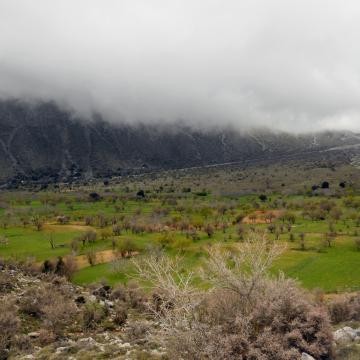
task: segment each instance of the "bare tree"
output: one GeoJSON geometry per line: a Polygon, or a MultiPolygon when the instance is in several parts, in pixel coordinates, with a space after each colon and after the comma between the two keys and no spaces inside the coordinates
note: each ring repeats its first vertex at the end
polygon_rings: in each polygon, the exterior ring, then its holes
{"type": "Polygon", "coordinates": [[[55,249],[56,245],[55,246],[55,241],[52,233],[50,234],[48,239],[51,247],[51,249],[55,249]]]}
{"type": "Polygon", "coordinates": [[[149,332],[159,341],[163,341],[169,351],[169,358],[214,359],[233,359],[237,358],[250,359],[271,358],[279,360],[287,360],[291,358],[300,358],[302,351],[307,352],[316,358],[329,357],[331,350],[331,327],[325,312],[309,303],[308,299],[293,280],[287,280],[281,275],[275,278],[268,276],[268,272],[275,258],[282,252],[283,248],[275,243],[269,243],[264,234],[254,233],[230,253],[216,246],[210,247],[208,260],[202,274],[204,279],[212,286],[206,291],[196,290],[191,286],[193,274],[181,271],[181,261],[162,257],[150,257],[134,261],[139,277],[153,289],[153,301],[148,306],[160,324],[160,333],[149,332]]]}
{"type": "Polygon", "coordinates": [[[44,222],[43,221],[40,217],[39,215],[34,215],[36,216],[33,216],[31,220],[34,226],[36,227],[37,231],[41,231],[43,227],[44,222]]]}
{"type": "Polygon", "coordinates": [[[253,291],[258,287],[261,280],[266,274],[273,262],[284,250],[284,246],[278,245],[273,243],[269,243],[265,235],[257,232],[248,233],[248,237],[244,243],[237,247],[237,252],[223,252],[218,248],[214,247],[209,249],[209,258],[206,269],[203,273],[216,287],[228,289],[240,294],[244,298],[250,300],[253,291]]]}
{"type": "Polygon", "coordinates": [[[96,263],[96,252],[92,250],[91,250],[86,253],[86,254],[88,262],[89,262],[90,266],[94,266],[96,263]]]}
{"type": "Polygon", "coordinates": [[[172,329],[175,323],[186,321],[186,316],[190,316],[192,310],[198,303],[198,291],[192,288],[193,272],[183,273],[180,269],[181,257],[171,258],[164,255],[156,256],[153,255],[142,260],[134,259],[132,261],[137,271],[136,277],[146,282],[156,295],[156,300],[154,304],[149,304],[149,309],[151,313],[161,320],[166,329],[172,329]]]}

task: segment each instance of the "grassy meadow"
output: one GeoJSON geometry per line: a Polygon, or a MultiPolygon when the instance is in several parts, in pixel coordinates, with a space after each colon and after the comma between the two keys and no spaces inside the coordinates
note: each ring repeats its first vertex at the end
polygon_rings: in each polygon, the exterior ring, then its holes
{"type": "Polygon", "coordinates": [[[242,192],[228,194],[203,187],[200,181],[197,187],[181,186],[176,181],[136,180],[128,179],[127,182],[70,187],[58,187],[41,191],[9,191],[0,194],[0,254],[2,258],[30,259],[40,266],[46,260],[54,261],[60,257],[74,259],[77,264],[77,270],[72,278],[75,283],[84,284],[105,280],[111,284],[127,282],[134,270],[131,258],[145,256],[151,253],[164,252],[170,256],[181,256],[184,272],[200,267],[211,246],[219,246],[229,251],[235,251],[250,232],[259,231],[265,233],[269,242],[278,242],[285,249],[275,263],[273,273],[284,272],[287,276],[298,279],[303,286],[310,289],[319,288],[329,293],[360,290],[360,195],[353,188],[332,183],[329,189],[312,189],[302,185],[304,191],[290,194],[284,191],[264,189],[264,192],[242,192]]]}

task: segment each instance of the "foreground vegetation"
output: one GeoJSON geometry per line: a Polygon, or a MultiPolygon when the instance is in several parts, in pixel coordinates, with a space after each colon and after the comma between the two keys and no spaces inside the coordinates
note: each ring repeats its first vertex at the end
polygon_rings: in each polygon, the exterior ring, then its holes
{"type": "Polygon", "coordinates": [[[349,323],[354,329],[360,320],[360,214],[360,194],[356,184],[346,177],[346,172],[320,169],[317,173],[313,168],[310,172],[322,176],[315,181],[310,175],[302,184],[283,183],[272,186],[257,169],[247,170],[244,178],[264,184],[258,190],[234,191],[231,179],[235,172],[224,173],[212,170],[207,173],[178,174],[106,180],[102,183],[65,185],[0,192],[0,300],[4,310],[0,316],[0,358],[18,358],[27,353],[39,358],[63,358],[72,354],[77,358],[103,358],[204,359],[265,359],[290,360],[308,356],[318,359],[357,359],[359,355],[356,329],[332,331],[349,323]],[[229,191],[218,190],[219,177],[228,185],[229,191]],[[217,181],[211,183],[211,173],[217,181]]]}
{"type": "Polygon", "coordinates": [[[269,271],[272,264],[284,249],[281,245],[269,242],[264,233],[256,231],[250,233],[244,241],[228,252],[219,247],[210,249],[201,269],[196,272],[184,271],[182,259],[159,254],[133,259],[134,277],[126,286],[119,284],[113,287],[106,284],[94,284],[87,288],[80,288],[68,283],[64,278],[72,275],[66,262],[45,273],[33,263],[19,263],[9,260],[1,263],[0,278],[0,359],[36,358],[41,359],[62,359],[70,356],[76,359],[102,359],[106,358],[127,359],[239,359],[248,360],[263,359],[284,360],[307,359],[357,359],[360,353],[356,342],[358,330],[346,327],[333,333],[333,327],[344,323],[356,325],[360,319],[360,293],[346,296],[335,300],[326,300],[319,294],[312,294],[301,289],[295,281],[286,278],[282,275],[272,276],[269,271]],[[201,278],[205,287],[201,288],[192,280],[197,277],[201,278]]]}

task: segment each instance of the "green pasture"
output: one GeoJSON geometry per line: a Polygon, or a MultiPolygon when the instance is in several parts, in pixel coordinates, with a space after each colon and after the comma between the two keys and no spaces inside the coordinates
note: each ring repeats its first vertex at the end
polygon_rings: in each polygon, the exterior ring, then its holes
{"type": "MultiPolygon", "coordinates": [[[[0,244],[0,257],[24,259],[30,257],[40,261],[66,255],[71,253],[70,242],[83,233],[84,218],[90,216],[94,218],[94,223],[90,228],[97,232],[98,238],[94,244],[79,247],[78,254],[84,254],[90,250],[98,251],[112,248],[113,243],[110,238],[102,239],[102,232],[112,232],[112,224],[103,229],[95,222],[99,215],[147,225],[159,223],[165,226],[175,221],[187,221],[200,227],[218,222],[227,222],[230,226],[223,231],[217,229],[210,238],[203,230],[198,230],[198,239],[193,240],[180,231],[170,229],[169,234],[170,239],[166,240],[163,232],[146,232],[138,234],[123,230],[120,236],[114,237],[117,244],[130,238],[141,256],[158,247],[163,247],[169,256],[179,255],[183,257],[183,271],[194,270],[200,266],[206,254],[206,248],[214,244],[220,244],[225,247],[237,243],[241,244],[238,233],[238,224],[233,224],[236,215],[243,212],[248,213],[261,209],[270,211],[278,209],[275,202],[281,198],[278,194],[269,195],[267,202],[260,202],[256,195],[232,196],[198,196],[191,194],[179,198],[174,206],[164,195],[157,195],[147,201],[132,199],[116,199],[112,202],[110,196],[105,200],[93,202],[82,201],[67,193],[67,201],[59,201],[53,204],[42,201],[35,196],[24,204],[21,197],[11,200],[12,193],[6,195],[8,209],[0,208],[0,219],[7,217],[17,219],[25,211],[46,217],[44,230],[37,231],[32,223],[22,227],[18,219],[0,228],[0,237],[8,238],[8,244],[0,244]],[[69,225],[51,227],[58,214],[70,216],[69,225]],[[228,210],[222,214],[217,210],[222,206],[228,206],[228,210]],[[56,247],[52,250],[49,240],[51,236],[54,240],[56,247]],[[163,214],[158,211],[159,207],[168,210],[163,214]]],[[[296,279],[305,287],[311,289],[320,288],[327,292],[337,292],[360,290],[360,253],[356,246],[355,241],[360,231],[354,219],[350,219],[350,214],[356,213],[358,209],[345,207],[342,198],[331,199],[342,212],[342,219],[332,222],[332,229],[336,231],[336,236],[329,247],[324,244],[325,233],[329,231],[329,220],[311,220],[302,214],[301,202],[309,200],[304,196],[288,196],[281,199],[296,205],[291,210],[296,216],[296,220],[291,229],[294,239],[291,241],[289,231],[285,228],[277,240],[274,233],[268,233],[269,239],[282,243],[286,248],[285,253],[274,263],[273,274],[282,271],[288,276],[296,279]],[[301,249],[299,240],[301,232],[305,234],[305,250],[301,249]]],[[[86,284],[105,279],[111,284],[128,281],[134,270],[129,260],[122,260],[115,263],[99,264],[81,269],[75,275],[73,281],[79,284],[86,284]]],[[[266,230],[270,224],[245,224],[244,229],[259,228],[266,230]]],[[[273,222],[280,227],[283,222],[279,219],[273,222]]],[[[321,197],[310,201],[321,202],[321,197]]],[[[45,194],[51,199],[52,193],[45,194]]]]}

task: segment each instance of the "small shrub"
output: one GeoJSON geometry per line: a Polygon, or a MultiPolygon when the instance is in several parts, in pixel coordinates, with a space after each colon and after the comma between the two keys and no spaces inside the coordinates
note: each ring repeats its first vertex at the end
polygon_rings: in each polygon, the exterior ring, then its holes
{"type": "Polygon", "coordinates": [[[13,345],[15,337],[18,332],[20,328],[20,321],[17,315],[16,310],[13,305],[9,304],[7,300],[2,300],[0,303],[1,312],[0,310],[0,359],[7,359],[9,351],[13,345]]]}
{"type": "Polygon", "coordinates": [[[121,234],[121,227],[118,225],[114,225],[112,229],[114,235],[116,236],[120,236],[121,234]]]}
{"type": "Polygon", "coordinates": [[[360,292],[355,295],[351,296],[342,296],[331,302],[328,306],[329,311],[332,322],[336,324],[342,322],[351,321],[355,320],[356,321],[360,321],[360,292]]]}
{"type": "Polygon", "coordinates": [[[114,319],[114,323],[118,325],[122,325],[126,322],[128,315],[128,310],[126,304],[122,302],[117,302],[114,309],[115,314],[114,319]]]}
{"type": "Polygon", "coordinates": [[[83,328],[87,330],[92,329],[94,329],[106,318],[107,314],[106,309],[101,305],[97,302],[95,301],[87,304],[85,306],[82,313],[82,320],[83,328]]]}
{"type": "Polygon", "coordinates": [[[94,266],[96,263],[96,252],[92,250],[91,250],[86,253],[86,255],[87,259],[90,265],[90,266],[94,266]]]}
{"type": "Polygon", "coordinates": [[[111,293],[110,298],[112,300],[119,300],[125,302],[127,301],[127,291],[124,285],[119,283],[120,284],[116,284],[111,293]]]}
{"type": "Polygon", "coordinates": [[[142,311],[146,309],[146,305],[147,299],[145,293],[136,282],[130,281],[127,286],[129,299],[130,306],[137,309],[142,311]]]}
{"type": "Polygon", "coordinates": [[[14,288],[14,279],[8,273],[4,272],[0,272],[0,292],[6,292],[14,288]]]}
{"type": "Polygon", "coordinates": [[[42,309],[44,316],[44,326],[57,336],[63,335],[64,330],[69,324],[73,323],[77,310],[76,305],[69,299],[65,299],[60,297],[54,302],[48,304],[42,309]]]}

